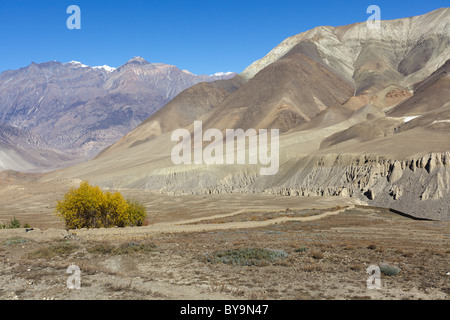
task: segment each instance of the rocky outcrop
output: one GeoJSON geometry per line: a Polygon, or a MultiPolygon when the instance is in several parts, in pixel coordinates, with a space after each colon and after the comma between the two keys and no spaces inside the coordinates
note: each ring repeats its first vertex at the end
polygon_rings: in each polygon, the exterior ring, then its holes
{"type": "Polygon", "coordinates": [[[420,218],[427,218],[439,220],[450,220],[449,212],[450,196],[450,151],[441,153],[433,153],[402,160],[396,160],[385,156],[371,155],[362,155],[358,156],[351,154],[317,156],[288,162],[281,167],[279,174],[273,177],[259,176],[258,171],[247,167],[224,176],[220,170],[204,170],[192,168],[187,169],[177,168],[177,172],[166,169],[155,173],[132,186],[176,195],[189,194],[248,193],[266,193],[287,196],[326,196],[353,197],[364,201],[371,205],[392,208],[420,218]]]}
{"type": "Polygon", "coordinates": [[[450,208],[450,152],[432,153],[423,156],[415,157],[405,160],[395,160],[385,157],[365,155],[349,161],[345,155],[334,156],[330,155],[315,160],[313,164],[299,171],[299,177],[294,176],[277,188],[269,188],[266,192],[285,195],[318,195],[341,196],[345,195],[358,198],[367,202],[372,205],[392,208],[401,211],[406,212],[417,217],[423,217],[441,220],[450,220],[449,212],[450,208]]]}

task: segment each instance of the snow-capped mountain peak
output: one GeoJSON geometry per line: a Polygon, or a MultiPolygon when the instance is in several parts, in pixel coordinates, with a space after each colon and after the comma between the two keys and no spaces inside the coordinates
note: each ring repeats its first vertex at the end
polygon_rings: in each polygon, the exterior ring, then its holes
{"type": "Polygon", "coordinates": [[[90,66],[80,63],[82,62],[76,61],[72,61],[68,62],[68,63],[75,67],[81,67],[86,68],[84,67],[88,67],[90,66]]]}
{"type": "Polygon", "coordinates": [[[111,72],[115,70],[116,68],[111,67],[107,65],[100,66],[96,66],[92,67],[88,65],[86,65],[78,61],[74,61],[74,60],[69,62],[66,64],[70,64],[72,67],[77,68],[81,68],[79,67],[86,68],[92,68],[97,70],[101,70],[102,69],[108,72],[111,72]]]}
{"type": "Polygon", "coordinates": [[[226,76],[234,73],[232,72],[219,72],[215,73],[212,75],[210,76],[226,76]]]}
{"type": "Polygon", "coordinates": [[[99,70],[100,69],[102,69],[108,72],[114,72],[112,71],[116,70],[116,68],[108,66],[109,65],[105,65],[101,66],[96,66],[92,68],[99,70]]]}

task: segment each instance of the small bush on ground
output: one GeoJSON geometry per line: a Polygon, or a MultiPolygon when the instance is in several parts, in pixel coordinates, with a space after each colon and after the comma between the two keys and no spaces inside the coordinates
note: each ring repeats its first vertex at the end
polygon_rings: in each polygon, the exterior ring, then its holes
{"type": "Polygon", "coordinates": [[[133,226],[142,226],[146,217],[146,211],[144,206],[135,200],[128,201],[118,192],[113,193],[109,192],[104,193],[98,186],[91,186],[88,182],[83,181],[78,189],[72,189],[65,195],[64,200],[58,201],[56,209],[58,216],[65,222],[67,229],[94,228],[107,228],[116,226],[120,227],[133,226]]]}
{"type": "Polygon", "coordinates": [[[381,273],[387,276],[394,276],[400,273],[401,270],[398,267],[389,265],[390,264],[382,263],[380,265],[380,269],[381,273]]]}
{"type": "Polygon", "coordinates": [[[218,263],[218,262],[226,264],[245,266],[263,266],[275,261],[286,258],[288,255],[287,253],[281,250],[266,249],[256,248],[246,248],[242,249],[237,249],[231,250],[217,251],[211,254],[207,254],[205,258],[207,262],[218,263]]]}
{"type": "Polygon", "coordinates": [[[323,259],[324,257],[323,253],[319,251],[313,251],[310,256],[315,259],[318,260],[323,259]]]}
{"type": "Polygon", "coordinates": [[[4,223],[0,225],[0,229],[11,229],[20,228],[21,226],[21,224],[19,220],[14,217],[14,218],[10,220],[10,224],[8,225],[7,225],[3,222],[4,223]]]}
{"type": "Polygon", "coordinates": [[[135,226],[141,226],[144,224],[146,217],[147,213],[146,212],[145,206],[144,206],[136,200],[132,199],[133,200],[127,200],[128,208],[131,219],[135,226]]]}
{"type": "Polygon", "coordinates": [[[155,251],[157,247],[154,243],[150,243],[146,242],[142,243],[136,242],[130,241],[132,242],[126,242],[119,245],[115,245],[108,243],[100,243],[88,249],[88,253],[98,254],[121,255],[136,253],[147,253],[155,251]]]}

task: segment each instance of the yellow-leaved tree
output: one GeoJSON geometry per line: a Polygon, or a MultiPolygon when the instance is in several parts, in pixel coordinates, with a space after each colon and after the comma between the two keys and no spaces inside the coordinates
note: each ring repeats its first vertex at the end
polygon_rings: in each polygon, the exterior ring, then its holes
{"type": "Polygon", "coordinates": [[[68,229],[92,228],[111,227],[116,226],[120,227],[133,226],[142,226],[146,218],[146,212],[145,207],[135,200],[131,201],[127,201],[119,192],[108,192],[104,193],[98,186],[91,186],[87,181],[83,181],[79,188],[70,190],[65,196],[63,200],[57,202],[56,211],[58,216],[63,219],[68,229]]]}

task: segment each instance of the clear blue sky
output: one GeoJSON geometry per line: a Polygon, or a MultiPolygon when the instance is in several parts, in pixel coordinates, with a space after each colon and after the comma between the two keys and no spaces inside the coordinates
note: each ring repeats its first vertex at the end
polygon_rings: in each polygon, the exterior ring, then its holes
{"type": "Polygon", "coordinates": [[[197,74],[210,74],[221,71],[241,72],[251,63],[264,55],[286,38],[321,25],[339,26],[367,20],[369,16],[365,11],[372,3],[381,7],[381,19],[387,20],[423,14],[438,8],[449,6],[450,0],[374,0],[334,1],[312,0],[194,0],[190,1],[168,0],[129,0],[125,1],[73,0],[0,0],[0,71],[19,68],[34,62],[56,61],[66,62],[74,60],[93,66],[106,64],[117,68],[134,56],[141,56],[150,62],[160,62],[172,64],[197,74]],[[66,13],[67,7],[73,4],[81,8],[81,30],[69,30],[66,26],[66,20],[70,15],[66,13]]]}

